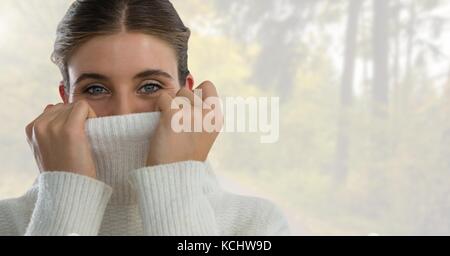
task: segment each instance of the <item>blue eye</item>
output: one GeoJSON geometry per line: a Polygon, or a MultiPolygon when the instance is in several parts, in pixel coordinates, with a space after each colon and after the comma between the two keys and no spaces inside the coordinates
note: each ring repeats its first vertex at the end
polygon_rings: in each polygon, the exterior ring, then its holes
{"type": "Polygon", "coordinates": [[[100,95],[106,93],[108,93],[108,90],[105,88],[101,86],[94,85],[87,88],[84,92],[94,96],[100,95]]]}
{"type": "Polygon", "coordinates": [[[139,93],[147,94],[151,94],[154,93],[160,89],[162,88],[160,84],[156,83],[148,83],[139,88],[139,93]]]}

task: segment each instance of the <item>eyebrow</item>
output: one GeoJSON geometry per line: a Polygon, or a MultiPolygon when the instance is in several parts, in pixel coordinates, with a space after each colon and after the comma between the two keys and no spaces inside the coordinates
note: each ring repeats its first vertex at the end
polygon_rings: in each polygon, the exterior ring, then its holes
{"type": "MultiPolygon", "coordinates": [[[[173,77],[168,73],[164,71],[157,69],[149,69],[141,72],[135,75],[133,79],[135,80],[136,79],[143,78],[151,76],[161,76],[171,80],[173,80],[173,77]]],[[[104,81],[108,81],[110,79],[106,76],[101,74],[95,73],[82,73],[76,80],[74,84],[77,84],[84,80],[91,79],[104,81]]]]}

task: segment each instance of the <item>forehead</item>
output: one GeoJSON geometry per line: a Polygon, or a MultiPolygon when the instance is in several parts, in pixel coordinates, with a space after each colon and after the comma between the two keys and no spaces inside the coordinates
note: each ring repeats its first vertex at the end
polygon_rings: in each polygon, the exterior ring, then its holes
{"type": "Polygon", "coordinates": [[[157,37],[141,33],[132,33],[124,32],[118,34],[97,36],[84,43],[78,48],[74,52],[68,62],[68,68],[70,79],[73,81],[78,74],[85,73],[98,73],[103,74],[112,78],[118,78],[131,77],[145,69],[159,69],[169,73],[172,77],[177,78],[177,62],[175,52],[168,44],[157,37]]]}

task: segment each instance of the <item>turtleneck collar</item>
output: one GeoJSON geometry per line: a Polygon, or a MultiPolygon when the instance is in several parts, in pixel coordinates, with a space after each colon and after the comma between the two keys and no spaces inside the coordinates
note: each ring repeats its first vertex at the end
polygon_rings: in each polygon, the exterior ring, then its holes
{"type": "Polygon", "coordinates": [[[154,132],[159,121],[160,115],[159,111],[150,113],[143,113],[118,116],[112,116],[89,119],[86,122],[86,134],[89,140],[97,172],[97,179],[104,182],[113,188],[113,194],[109,203],[126,204],[132,204],[136,202],[136,194],[131,185],[128,178],[129,172],[132,170],[145,167],[146,159],[148,154],[150,139],[154,132]]]}
{"type": "MultiPolygon", "coordinates": [[[[86,131],[91,147],[94,160],[96,165],[97,175],[97,179],[104,182],[113,188],[113,193],[109,203],[113,204],[133,204],[137,202],[137,195],[130,182],[129,177],[130,171],[145,167],[148,153],[150,140],[154,133],[160,118],[160,112],[152,112],[150,113],[143,113],[95,118],[86,121],[86,131]]],[[[218,183],[209,163],[206,161],[207,169],[204,178],[204,184],[203,191],[206,193],[210,192],[218,187],[218,183]]]]}

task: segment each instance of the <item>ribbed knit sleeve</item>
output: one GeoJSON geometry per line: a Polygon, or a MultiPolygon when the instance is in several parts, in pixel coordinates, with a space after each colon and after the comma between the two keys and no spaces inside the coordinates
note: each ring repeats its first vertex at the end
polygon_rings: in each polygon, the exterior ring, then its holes
{"type": "Polygon", "coordinates": [[[256,233],[255,231],[254,235],[269,236],[287,236],[291,235],[288,221],[286,217],[279,207],[271,203],[268,204],[272,206],[267,207],[267,210],[261,215],[260,220],[260,224],[255,227],[256,233]]]}
{"type": "Polygon", "coordinates": [[[65,172],[46,172],[39,175],[39,190],[37,199],[30,222],[27,228],[25,235],[57,235],[61,236],[74,234],[81,235],[97,235],[100,227],[105,209],[113,189],[104,183],[86,176],[65,172]]]}
{"type": "Polygon", "coordinates": [[[207,166],[204,162],[188,161],[176,163],[142,168],[135,170],[130,174],[132,183],[136,188],[138,195],[138,200],[143,221],[145,235],[218,235],[218,230],[213,210],[202,189],[202,185],[205,180],[207,166]]]}

